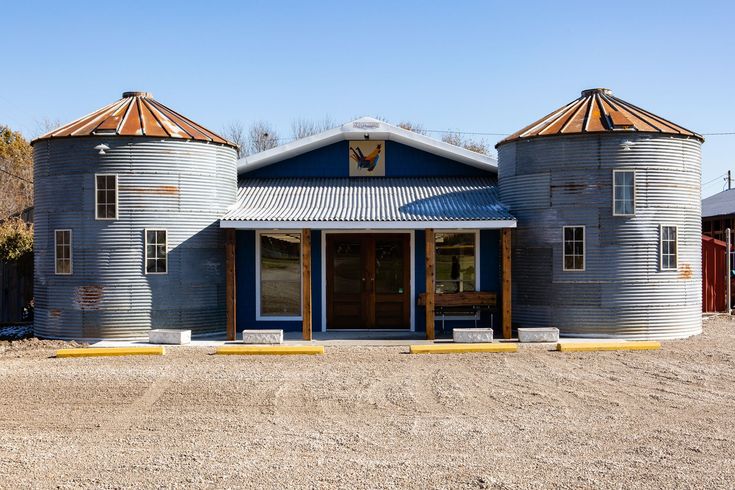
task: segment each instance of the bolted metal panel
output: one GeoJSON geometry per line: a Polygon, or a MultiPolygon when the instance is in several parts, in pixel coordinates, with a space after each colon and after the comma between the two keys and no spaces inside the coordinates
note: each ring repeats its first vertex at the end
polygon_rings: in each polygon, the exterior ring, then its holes
{"type": "Polygon", "coordinates": [[[150,328],[186,328],[198,333],[225,330],[224,237],[217,221],[236,198],[236,153],[230,146],[196,141],[115,136],[36,140],[34,145],[35,195],[35,331],[38,336],[58,338],[128,338],[145,336],[150,328]],[[168,233],[168,274],[146,275],[144,271],[144,232],[146,228],[166,229],[168,233]],[[118,174],[119,218],[114,220],[95,220],[95,173],[118,174]],[[73,275],[54,275],[54,229],[72,229],[73,275]],[[110,147],[103,156],[94,147],[100,144],[110,147]]]}
{"type": "Polygon", "coordinates": [[[514,234],[513,319],[520,326],[556,326],[566,336],[647,339],[681,338],[701,333],[701,206],[700,197],[701,141],[696,137],[626,133],[605,133],[568,136],[553,136],[508,142],[498,147],[500,188],[502,200],[517,219],[518,227],[514,234]],[[636,216],[612,216],[612,173],[614,169],[636,170],[636,216]],[[584,225],[586,230],[585,271],[563,271],[562,226],[584,225]],[[673,271],[660,270],[660,225],[678,226],[678,269],[673,271]],[[542,182],[548,182],[547,189],[539,189],[542,182]]]}

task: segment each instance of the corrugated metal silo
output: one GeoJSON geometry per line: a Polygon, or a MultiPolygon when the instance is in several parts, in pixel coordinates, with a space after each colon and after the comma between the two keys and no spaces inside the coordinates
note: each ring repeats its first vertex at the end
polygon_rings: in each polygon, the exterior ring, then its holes
{"type": "MultiPolygon", "coordinates": [[[[513,320],[519,327],[556,326],[566,336],[642,339],[682,338],[701,332],[701,233],[700,202],[701,136],[619,99],[606,89],[584,90],[581,97],[497,144],[501,198],[518,220],[513,242],[513,320]],[[613,215],[613,171],[634,171],[634,214],[613,215]],[[564,270],[564,226],[584,227],[584,249],[583,270],[564,270]],[[677,232],[676,266],[662,266],[662,233],[670,233],[672,225],[677,232]]],[[[566,253],[574,249],[573,239],[568,239],[566,253]]]]}
{"type": "Polygon", "coordinates": [[[127,338],[144,336],[149,328],[187,328],[196,332],[225,331],[225,298],[224,239],[217,221],[236,197],[236,146],[159,103],[145,92],[126,92],[120,100],[33,141],[35,192],[35,331],[38,336],[57,338],[127,338]],[[144,233],[146,229],[167,230],[167,274],[145,273],[144,233]],[[96,176],[100,174],[117,175],[117,219],[96,219],[96,176]],[[71,274],[57,274],[55,270],[55,230],[71,230],[71,274]]]}

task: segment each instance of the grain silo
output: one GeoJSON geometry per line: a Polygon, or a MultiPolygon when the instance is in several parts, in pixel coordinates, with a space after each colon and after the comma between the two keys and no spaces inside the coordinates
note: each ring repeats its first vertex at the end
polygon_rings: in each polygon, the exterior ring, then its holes
{"type": "Polygon", "coordinates": [[[144,92],[125,92],[121,99],[33,141],[35,192],[35,331],[37,336],[57,338],[127,338],[144,336],[150,328],[187,328],[196,332],[225,331],[225,302],[224,239],[217,220],[236,197],[236,146],[165,106],[144,92]]]}
{"type": "Polygon", "coordinates": [[[523,327],[556,326],[566,336],[642,339],[682,338],[701,332],[701,258],[700,177],[702,136],[613,96],[609,89],[584,90],[579,98],[498,143],[500,192],[502,199],[519,221],[513,241],[513,323],[523,327]]]}

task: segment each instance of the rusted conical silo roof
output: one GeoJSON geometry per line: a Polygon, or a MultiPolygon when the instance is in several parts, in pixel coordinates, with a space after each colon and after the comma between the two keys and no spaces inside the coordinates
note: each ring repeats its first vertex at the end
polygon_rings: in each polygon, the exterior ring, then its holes
{"type": "Polygon", "coordinates": [[[583,90],[580,97],[499,142],[495,148],[509,142],[547,136],[551,136],[631,131],[635,132],[676,135],[695,138],[704,141],[702,136],[643,109],[614,96],[610,89],[601,88],[583,90]]]}
{"type": "Polygon", "coordinates": [[[237,145],[198,124],[155,100],[151,94],[146,92],[123,92],[122,98],[100,109],[41,136],[33,141],[61,138],[91,136],[143,136],[161,138],[170,138],[217,143],[237,147],[237,145]]]}

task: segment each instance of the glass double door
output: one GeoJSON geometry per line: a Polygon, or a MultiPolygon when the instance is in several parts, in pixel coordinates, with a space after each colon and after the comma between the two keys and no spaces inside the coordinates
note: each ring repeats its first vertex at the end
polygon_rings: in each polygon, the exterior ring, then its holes
{"type": "Polygon", "coordinates": [[[326,234],[327,329],[410,329],[410,235],[402,233],[380,234],[326,234]]]}

